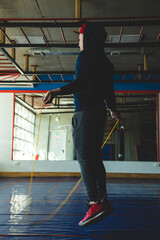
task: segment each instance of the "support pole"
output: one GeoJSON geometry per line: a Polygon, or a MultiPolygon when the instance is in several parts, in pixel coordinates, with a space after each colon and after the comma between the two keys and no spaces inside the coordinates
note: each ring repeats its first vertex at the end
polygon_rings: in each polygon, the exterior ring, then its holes
{"type": "Polygon", "coordinates": [[[75,18],[81,18],[81,0],[75,0],[75,18]]]}
{"type": "Polygon", "coordinates": [[[122,42],[121,41],[123,31],[123,27],[121,27],[120,30],[119,39],[118,43],[122,42]]]}
{"type": "MultiPolygon", "coordinates": [[[[11,56],[14,61],[15,61],[16,55],[16,49],[15,48],[11,48],[11,56]]],[[[16,41],[12,40],[12,43],[15,44],[15,42],[16,41]]]]}
{"type": "Polygon", "coordinates": [[[144,54],[144,71],[148,71],[149,70],[148,63],[148,58],[147,54],[144,54]]]}
{"type": "Polygon", "coordinates": [[[3,27],[1,31],[0,29],[0,42],[1,44],[5,44],[5,33],[4,35],[5,31],[5,28],[3,27]],[[3,30],[3,31],[2,32],[2,30],[3,30]]]}
{"type": "Polygon", "coordinates": [[[121,98],[121,103],[122,105],[126,104],[126,97],[124,96],[122,97],[121,98]]]}
{"type": "MultiPolygon", "coordinates": [[[[36,72],[36,69],[37,65],[32,65],[32,72],[36,72]]],[[[32,81],[35,81],[36,80],[36,76],[34,75],[32,75],[32,81]]]]}
{"type": "Polygon", "coordinates": [[[57,105],[57,98],[55,98],[53,99],[54,105],[57,105]]]}
{"type": "Polygon", "coordinates": [[[60,98],[57,98],[57,103],[59,108],[60,102],[60,98]]]}
{"type": "MultiPolygon", "coordinates": [[[[142,71],[143,67],[143,65],[142,64],[138,64],[138,71],[142,71]]],[[[142,80],[142,74],[137,75],[139,76],[139,80],[142,80]]]]}
{"type": "Polygon", "coordinates": [[[25,72],[29,71],[29,56],[31,55],[27,54],[24,54],[24,70],[25,72]]]}

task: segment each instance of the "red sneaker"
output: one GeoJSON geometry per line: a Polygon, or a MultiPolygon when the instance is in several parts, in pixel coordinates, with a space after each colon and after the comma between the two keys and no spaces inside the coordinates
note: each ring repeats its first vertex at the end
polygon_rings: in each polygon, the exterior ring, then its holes
{"type": "Polygon", "coordinates": [[[91,206],[87,212],[84,218],[79,222],[79,226],[84,226],[91,223],[96,219],[103,215],[105,212],[105,208],[104,210],[103,206],[98,203],[93,203],[95,204],[91,204],[91,206]]]}
{"type": "Polygon", "coordinates": [[[103,198],[105,199],[100,200],[100,202],[99,202],[101,206],[105,209],[106,214],[107,214],[111,213],[114,209],[114,208],[107,199],[103,198]]]}

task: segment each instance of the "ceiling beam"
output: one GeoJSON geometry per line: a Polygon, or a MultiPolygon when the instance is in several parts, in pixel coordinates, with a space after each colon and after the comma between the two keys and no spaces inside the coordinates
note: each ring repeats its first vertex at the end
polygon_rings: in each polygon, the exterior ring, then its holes
{"type": "MultiPolygon", "coordinates": [[[[81,27],[82,23],[82,22],[89,21],[90,21],[90,19],[86,20],[82,19],[79,21],[78,22],[74,20],[73,22],[67,22],[69,21],[64,22],[58,21],[60,22],[54,22],[50,20],[44,22],[44,20],[37,22],[32,21],[30,22],[24,22],[26,21],[20,22],[15,22],[17,21],[11,22],[6,21],[4,22],[0,22],[0,27],[6,27],[11,28],[22,27],[41,28],[58,28],[62,27],[64,28],[81,27]]],[[[125,20],[103,21],[98,21],[99,23],[104,25],[104,27],[108,27],[129,26],[156,26],[160,25],[160,17],[159,19],[145,20],[125,20]]],[[[77,14],[79,11],[79,7],[77,10],[77,14]]],[[[97,21],[91,21],[94,23],[97,21]]]]}
{"type": "MultiPolygon", "coordinates": [[[[160,74],[160,69],[155,69],[157,70],[140,71],[136,70],[128,70],[114,71],[114,74],[116,75],[120,75],[127,74],[125,75],[141,74],[149,75],[150,74],[160,74]]],[[[49,75],[47,74],[54,75],[62,74],[65,75],[72,75],[76,73],[73,71],[65,71],[61,70],[63,71],[36,71],[36,75],[49,75]]],[[[8,74],[13,74],[18,73],[18,71],[16,72],[11,70],[9,71],[5,70],[1,70],[0,72],[0,76],[2,73],[2,75],[6,74],[10,73],[8,74]]],[[[35,74],[35,72],[29,71],[25,72],[24,71],[24,75],[31,75],[35,74]]]]}
{"type": "MultiPolygon", "coordinates": [[[[45,45],[47,44],[30,44],[32,45],[26,44],[16,44],[2,43],[1,45],[0,43],[0,48],[14,48],[12,47],[18,48],[22,47],[25,48],[32,47],[45,48],[49,47],[56,48],[79,48],[78,45],[79,44],[63,44],[65,43],[57,44],[48,44],[48,46],[45,45]]],[[[114,48],[118,49],[125,48],[139,48],[146,47],[144,48],[153,47],[160,47],[160,42],[139,42],[137,43],[105,43],[104,46],[106,48],[114,48]]]]}
{"type": "MultiPolygon", "coordinates": [[[[125,79],[127,80],[114,80],[114,83],[136,83],[138,84],[145,83],[143,84],[148,83],[160,83],[160,80],[155,79],[149,80],[133,80],[127,79],[129,80],[125,79]]],[[[47,80],[35,81],[37,80],[30,82],[33,84],[49,84],[53,85],[59,83],[70,83],[73,81],[71,80],[67,80],[63,81],[57,80],[53,81],[47,80]]],[[[0,86],[5,84],[6,88],[8,83],[9,85],[13,83],[13,81],[10,80],[0,81],[0,86]]],[[[14,87],[16,83],[18,88],[19,84],[24,84],[28,83],[28,81],[20,80],[14,82],[14,83],[14,87]]]]}

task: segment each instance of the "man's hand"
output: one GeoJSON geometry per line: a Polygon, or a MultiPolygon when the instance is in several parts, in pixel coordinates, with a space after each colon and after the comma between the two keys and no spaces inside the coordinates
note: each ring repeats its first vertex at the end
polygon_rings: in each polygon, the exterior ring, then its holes
{"type": "Polygon", "coordinates": [[[56,90],[50,90],[52,91],[48,91],[43,99],[44,104],[47,104],[52,103],[52,102],[54,98],[57,94],[56,90]]]}
{"type": "Polygon", "coordinates": [[[120,119],[120,113],[118,111],[114,111],[110,110],[110,114],[112,118],[119,119],[120,119]]]}

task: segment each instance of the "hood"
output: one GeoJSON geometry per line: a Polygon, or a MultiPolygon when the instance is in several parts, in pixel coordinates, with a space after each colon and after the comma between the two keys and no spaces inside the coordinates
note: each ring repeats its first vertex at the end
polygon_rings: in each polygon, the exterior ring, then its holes
{"type": "Polygon", "coordinates": [[[84,46],[84,50],[91,50],[96,51],[96,50],[100,51],[104,51],[104,46],[105,40],[107,36],[107,33],[106,33],[104,28],[102,24],[98,23],[86,23],[86,25],[84,31],[84,38],[83,42],[84,46]]]}

